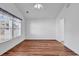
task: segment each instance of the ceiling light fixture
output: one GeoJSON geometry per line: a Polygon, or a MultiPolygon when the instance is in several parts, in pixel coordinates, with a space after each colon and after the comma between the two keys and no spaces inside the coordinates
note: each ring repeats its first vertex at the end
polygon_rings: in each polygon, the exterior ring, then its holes
{"type": "Polygon", "coordinates": [[[40,9],[43,8],[42,4],[40,4],[38,3],[34,5],[34,8],[40,9]]]}

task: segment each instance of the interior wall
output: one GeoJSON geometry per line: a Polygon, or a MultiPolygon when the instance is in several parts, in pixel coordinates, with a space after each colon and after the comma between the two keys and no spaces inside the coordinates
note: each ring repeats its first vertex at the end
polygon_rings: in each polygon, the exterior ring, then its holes
{"type": "Polygon", "coordinates": [[[79,54],[79,45],[78,47],[79,43],[79,25],[78,27],[79,23],[79,3],[73,3],[75,4],[70,4],[72,5],[68,8],[67,8],[66,12],[65,21],[65,41],[64,41],[66,46],[68,47],[78,54],[79,54]]]}
{"type": "MultiPolygon", "coordinates": [[[[3,43],[0,43],[0,55],[12,48],[16,45],[24,40],[24,35],[25,35],[23,31],[24,31],[24,27],[22,27],[22,32],[22,36],[11,40],[3,43]]],[[[12,4],[6,3],[0,3],[0,8],[2,8],[15,15],[23,19],[22,22],[22,26],[24,25],[24,21],[23,17],[19,11],[14,4],[10,3],[12,4]]]]}
{"type": "Polygon", "coordinates": [[[59,42],[64,41],[64,18],[56,20],[56,40],[61,41],[59,42]]]}
{"type": "Polygon", "coordinates": [[[26,20],[27,24],[26,25],[26,38],[29,39],[37,39],[35,40],[40,39],[48,39],[46,40],[50,39],[48,40],[52,39],[56,39],[56,20],[54,19],[49,19],[51,18],[47,19],[43,18],[37,19],[33,18],[35,19],[30,19],[26,20]]]}
{"type": "Polygon", "coordinates": [[[56,17],[59,13],[63,7],[64,5],[64,3],[60,4],[52,4],[54,3],[50,4],[44,4],[44,8],[40,10],[36,9],[31,5],[33,4],[25,4],[19,3],[21,4],[16,4],[16,5],[21,11],[26,19],[25,22],[25,35],[26,39],[56,39],[56,18],[55,20],[56,17]],[[26,11],[29,11],[29,13],[26,13],[26,11]]]}
{"type": "Polygon", "coordinates": [[[58,42],[64,41],[64,27],[65,17],[64,19],[65,13],[65,9],[66,11],[65,7],[64,7],[59,14],[56,19],[56,40],[60,41],[58,42]]]}
{"type": "MultiPolygon", "coordinates": [[[[79,54],[79,45],[78,47],[79,43],[79,25],[78,27],[79,23],[79,4],[77,3],[72,4],[74,3],[70,4],[70,6],[69,7],[65,6],[59,15],[59,17],[57,19],[58,22],[59,18],[64,18],[65,22],[64,20],[64,45],[66,46],[73,51],[78,54],[79,54]]],[[[60,41],[59,38],[56,40],[60,41]]]]}

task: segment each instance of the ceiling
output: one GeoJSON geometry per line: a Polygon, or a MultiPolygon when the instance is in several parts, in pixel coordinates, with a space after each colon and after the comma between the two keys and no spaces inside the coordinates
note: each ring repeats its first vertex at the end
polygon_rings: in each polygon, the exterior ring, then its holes
{"type": "Polygon", "coordinates": [[[16,5],[18,9],[19,7],[19,9],[22,13],[25,18],[51,18],[55,19],[64,6],[64,3],[41,3],[43,6],[43,8],[39,9],[34,8],[34,4],[36,3],[17,3],[14,5],[16,5]],[[30,11],[28,13],[25,11],[30,11]]]}

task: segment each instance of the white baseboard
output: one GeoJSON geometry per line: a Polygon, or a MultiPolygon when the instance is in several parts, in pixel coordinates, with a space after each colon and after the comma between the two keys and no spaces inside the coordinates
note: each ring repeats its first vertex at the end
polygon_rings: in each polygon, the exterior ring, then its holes
{"type": "MultiPolygon", "coordinates": [[[[76,50],[70,47],[69,46],[69,45],[63,43],[64,45],[65,46],[71,50],[75,53],[79,55],[79,50],[76,50]]],[[[57,40],[56,38],[57,41],[62,42],[61,40],[57,40]]]]}
{"type": "Polygon", "coordinates": [[[27,38],[24,40],[56,40],[56,38],[27,38]]]}
{"type": "Polygon", "coordinates": [[[77,50],[73,48],[72,49],[69,45],[65,44],[63,44],[75,53],[79,55],[79,50],[77,50]]]}
{"type": "Polygon", "coordinates": [[[6,52],[14,47],[23,41],[25,40],[17,40],[19,41],[13,44],[14,43],[11,43],[13,41],[10,41],[2,43],[0,44],[0,48],[2,48],[6,45],[7,45],[8,42],[10,42],[11,44],[11,46],[7,47],[5,48],[7,49],[2,49],[4,50],[0,51],[0,55],[4,54],[6,52]],[[7,44],[3,44],[5,43],[7,44]]]}

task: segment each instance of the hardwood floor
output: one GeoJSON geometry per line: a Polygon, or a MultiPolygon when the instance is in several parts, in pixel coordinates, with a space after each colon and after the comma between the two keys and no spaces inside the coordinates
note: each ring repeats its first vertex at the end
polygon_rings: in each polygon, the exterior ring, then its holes
{"type": "Polygon", "coordinates": [[[64,45],[57,41],[53,40],[26,40],[24,41],[20,44],[15,47],[2,55],[3,56],[76,56],[78,55],[66,47],[64,47],[64,45]]]}

